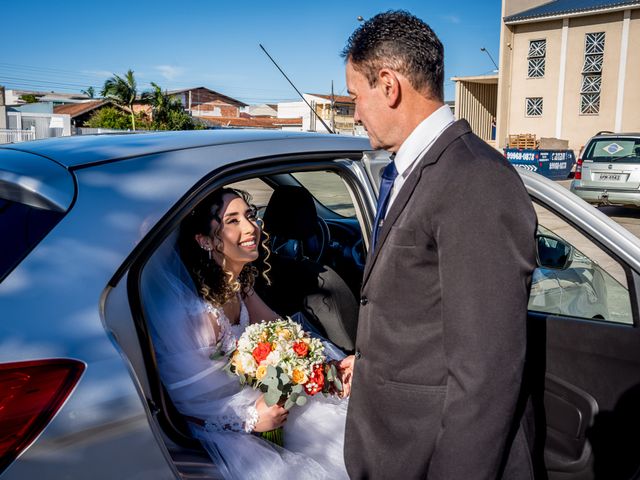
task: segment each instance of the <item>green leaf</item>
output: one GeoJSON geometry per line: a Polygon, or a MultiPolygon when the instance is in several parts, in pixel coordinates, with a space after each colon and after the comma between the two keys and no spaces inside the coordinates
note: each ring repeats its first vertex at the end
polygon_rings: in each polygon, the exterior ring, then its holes
{"type": "Polygon", "coordinates": [[[287,399],[284,405],[284,407],[286,410],[290,410],[295,404],[296,406],[295,399],[294,401],[291,397],[287,399]]]}
{"type": "Polygon", "coordinates": [[[292,383],[292,382],[289,376],[283,371],[280,372],[279,378],[280,380],[283,384],[284,385],[292,383]]]}
{"type": "Polygon", "coordinates": [[[307,401],[307,400],[306,396],[299,396],[296,400],[296,405],[301,406],[305,405],[307,401]]]}
{"type": "Polygon", "coordinates": [[[270,407],[278,403],[281,397],[281,396],[280,392],[274,389],[269,389],[264,395],[264,399],[266,404],[270,407]]]}
{"type": "Polygon", "coordinates": [[[343,386],[341,381],[337,378],[335,378],[335,380],[333,382],[335,388],[340,392],[343,390],[343,386]]]}
{"type": "Polygon", "coordinates": [[[299,394],[303,393],[303,389],[302,385],[298,384],[297,384],[291,388],[292,393],[295,393],[299,394]]]}

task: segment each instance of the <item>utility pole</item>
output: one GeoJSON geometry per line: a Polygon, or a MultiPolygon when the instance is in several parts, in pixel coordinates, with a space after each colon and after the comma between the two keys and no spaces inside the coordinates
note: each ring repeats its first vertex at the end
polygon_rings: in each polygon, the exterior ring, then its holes
{"type": "Polygon", "coordinates": [[[330,112],[331,126],[333,132],[336,132],[335,121],[335,105],[334,88],[333,79],[331,82],[331,103],[330,108],[331,108],[330,112]]]}

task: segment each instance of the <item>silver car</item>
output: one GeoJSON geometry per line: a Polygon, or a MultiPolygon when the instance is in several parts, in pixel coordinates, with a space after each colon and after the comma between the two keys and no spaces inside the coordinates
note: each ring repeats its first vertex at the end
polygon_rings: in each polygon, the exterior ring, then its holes
{"type": "MultiPolygon", "coordinates": [[[[190,436],[159,380],[149,333],[145,293],[158,249],[172,240],[179,222],[212,190],[230,185],[250,191],[265,219],[271,219],[274,276],[283,279],[281,289],[262,286],[261,295],[282,314],[313,304],[318,328],[346,351],[353,350],[360,282],[374,214],[379,172],[389,160],[386,153],[370,152],[368,140],[347,136],[255,131],[221,130],[113,136],[82,136],[0,146],[0,479],[107,479],[220,478],[216,464],[190,436]],[[286,192],[313,196],[311,207],[293,219],[286,192]],[[324,302],[326,295],[335,295],[336,302],[324,302]],[[307,283],[299,274],[304,263],[307,283]]],[[[541,225],[538,251],[540,268],[534,277],[529,316],[528,386],[537,394],[534,399],[546,412],[545,454],[551,479],[631,478],[640,466],[637,407],[640,402],[640,241],[594,208],[542,176],[520,171],[541,225]]],[[[465,188],[463,182],[448,188],[465,188]]]]}
{"type": "Polygon", "coordinates": [[[601,133],[591,138],[585,146],[577,165],[575,175],[570,187],[571,191],[589,203],[600,205],[614,205],[640,207],[640,133],[619,134],[601,133]]]}

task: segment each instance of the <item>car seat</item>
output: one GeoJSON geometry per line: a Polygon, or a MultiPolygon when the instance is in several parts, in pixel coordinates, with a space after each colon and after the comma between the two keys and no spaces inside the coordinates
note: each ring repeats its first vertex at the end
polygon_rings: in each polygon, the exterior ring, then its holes
{"type": "Polygon", "coordinates": [[[271,197],[263,217],[265,231],[270,235],[271,254],[268,261],[272,269],[267,273],[272,284],[259,283],[255,286],[267,304],[279,314],[289,316],[299,311],[303,313],[307,319],[320,333],[346,352],[354,351],[358,312],[358,304],[349,286],[332,268],[322,263],[322,255],[329,233],[323,220],[318,217],[313,197],[304,187],[287,185],[277,187],[271,197]]]}

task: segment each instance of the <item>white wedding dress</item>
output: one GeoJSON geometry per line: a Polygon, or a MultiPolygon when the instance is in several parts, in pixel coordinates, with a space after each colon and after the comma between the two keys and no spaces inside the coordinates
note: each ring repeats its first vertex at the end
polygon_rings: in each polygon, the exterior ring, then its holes
{"type": "MultiPolygon", "coordinates": [[[[167,241],[154,255],[144,268],[142,279],[142,298],[154,347],[159,374],[163,383],[178,411],[185,416],[203,420],[204,425],[188,420],[191,432],[202,444],[220,470],[225,479],[348,479],[343,458],[343,445],[347,400],[317,394],[309,399],[305,406],[292,408],[284,427],[284,448],[279,447],[251,433],[258,417],[254,404],[261,393],[249,387],[241,387],[238,378],[223,371],[228,359],[223,357],[212,360],[211,356],[221,349],[225,352],[231,350],[250,321],[246,306],[241,302],[240,324],[232,325],[222,310],[205,303],[195,295],[192,282],[174,249],[172,241],[167,241]],[[211,321],[217,321],[220,329],[220,339],[215,336],[211,321]]],[[[326,344],[329,355],[338,358],[335,347],[326,344]]]]}

